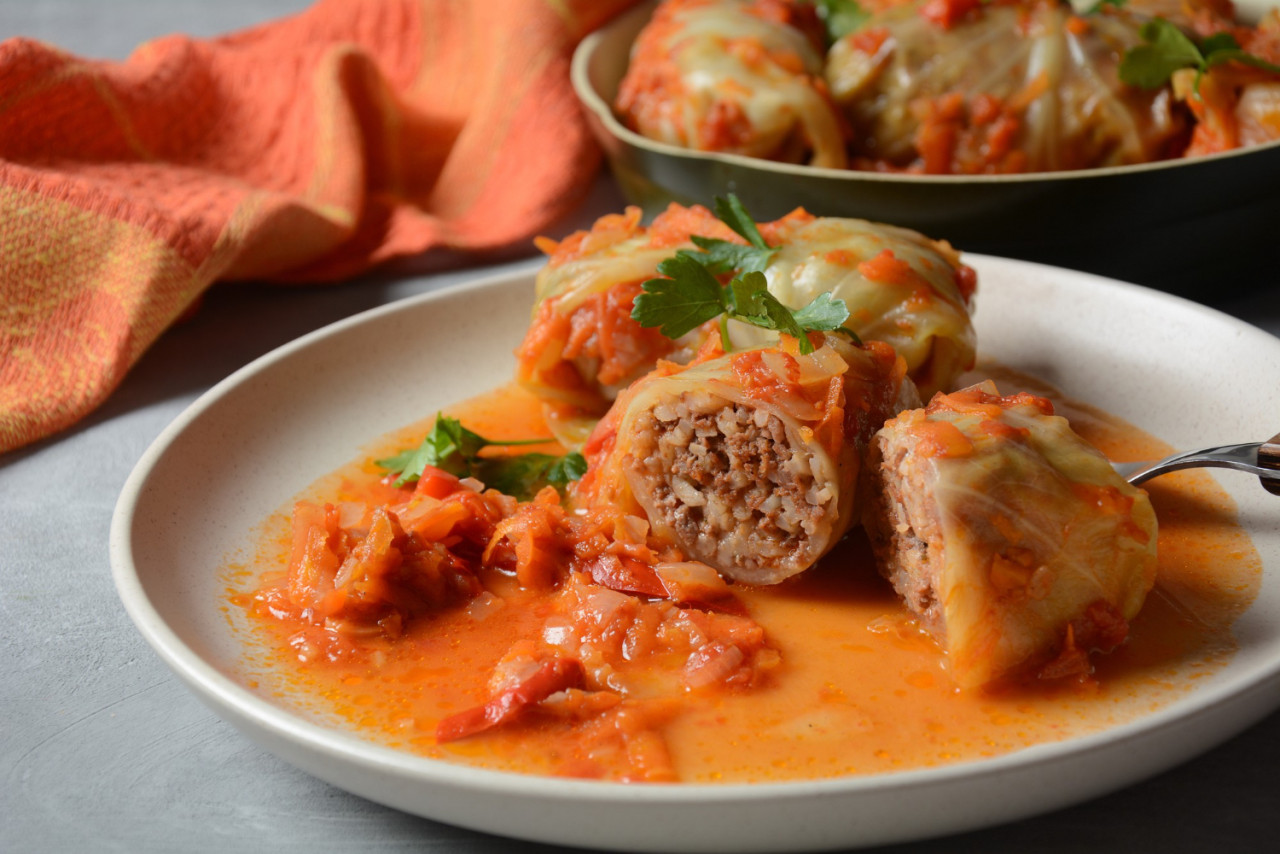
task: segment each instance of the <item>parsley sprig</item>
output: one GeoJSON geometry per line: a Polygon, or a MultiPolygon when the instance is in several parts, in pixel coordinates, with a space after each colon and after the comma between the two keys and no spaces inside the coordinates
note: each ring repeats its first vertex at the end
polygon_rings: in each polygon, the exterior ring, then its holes
{"type": "Polygon", "coordinates": [[[825,292],[797,311],[790,309],[769,292],[763,270],[778,248],[769,247],[736,195],[714,200],[717,217],[748,242],[746,246],[727,241],[696,237],[692,239],[702,252],[684,250],[658,264],[657,271],[664,277],[645,281],[633,305],[632,318],[645,327],[656,327],[668,338],[677,339],[710,320],[720,318],[720,333],[725,352],[732,350],[726,322],[731,319],[796,337],[801,354],[814,350],[806,334],[811,331],[843,331],[857,339],[843,324],[850,317],[846,304],[825,292]],[[737,275],[724,285],[715,277],[735,271],[737,275]]]}
{"type": "Polygon", "coordinates": [[[570,482],[581,478],[586,469],[585,459],[575,451],[562,457],[538,452],[507,456],[481,457],[479,452],[486,447],[509,447],[548,443],[551,439],[505,440],[490,440],[464,427],[459,420],[439,413],[432,429],[417,447],[408,449],[388,458],[376,460],[375,464],[395,475],[394,486],[401,486],[418,480],[427,466],[432,466],[459,477],[477,477],[489,487],[519,498],[530,498],[542,485],[551,485],[561,489],[570,482]]]}
{"type": "Polygon", "coordinates": [[[1227,32],[1216,33],[1201,41],[1198,46],[1175,25],[1164,18],[1157,17],[1145,23],[1139,32],[1145,43],[1128,50],[1120,62],[1119,78],[1126,83],[1144,88],[1157,88],[1166,84],[1174,73],[1184,68],[1196,69],[1194,91],[1198,94],[1202,77],[1212,67],[1233,61],[1280,74],[1280,67],[1243,50],[1234,36],[1227,32]]]}
{"type": "Polygon", "coordinates": [[[762,272],[779,249],[768,246],[757,226],[735,194],[731,194],[726,198],[717,197],[714,202],[716,216],[732,230],[748,242],[745,246],[731,241],[694,235],[690,239],[702,251],[681,250],[678,254],[690,256],[713,273],[722,274],[736,270],[742,273],[762,272]]]}

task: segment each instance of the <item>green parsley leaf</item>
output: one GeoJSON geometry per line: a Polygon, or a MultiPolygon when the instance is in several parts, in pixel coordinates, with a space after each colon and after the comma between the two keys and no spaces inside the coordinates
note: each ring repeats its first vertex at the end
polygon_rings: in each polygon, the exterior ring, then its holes
{"type": "Polygon", "coordinates": [[[801,340],[802,352],[811,352],[803,348],[808,338],[792,312],[767,290],[767,279],[761,272],[749,272],[731,281],[728,286],[732,297],[733,313],[738,320],[763,328],[783,332],[801,340]]]}
{"type": "Polygon", "coordinates": [[[570,483],[581,479],[586,473],[588,466],[587,462],[581,453],[574,451],[562,456],[547,470],[546,479],[549,484],[561,488],[566,486],[570,483]]]}
{"type": "MultiPolygon", "coordinates": [[[[434,425],[417,448],[408,449],[388,458],[376,460],[375,464],[397,476],[394,485],[398,487],[418,480],[427,466],[438,468],[458,477],[477,476],[478,467],[489,461],[480,459],[479,453],[483,448],[491,446],[506,447],[547,443],[552,439],[535,439],[504,441],[490,440],[465,428],[458,419],[438,413],[434,425]]],[[[547,454],[528,454],[494,459],[518,460],[524,457],[545,457],[553,462],[560,459],[547,454]]],[[[501,489],[483,478],[488,486],[501,489]]]]}
{"type": "Polygon", "coordinates": [[[587,466],[585,458],[579,452],[572,452],[564,456],[558,456],[540,453],[531,453],[505,457],[489,457],[478,460],[473,473],[489,487],[522,500],[530,500],[544,486],[549,485],[561,490],[571,482],[580,479],[585,473],[587,466]]]}
{"type": "Polygon", "coordinates": [[[694,235],[690,238],[701,251],[681,250],[680,254],[693,258],[713,273],[719,275],[735,271],[742,272],[763,271],[778,250],[769,246],[759,231],[755,222],[736,195],[731,193],[726,197],[715,197],[714,204],[716,216],[736,233],[748,242],[746,246],[720,239],[694,235]]]}
{"type": "Polygon", "coordinates": [[[1174,72],[1186,67],[1203,68],[1204,58],[1194,43],[1173,24],[1162,18],[1154,18],[1143,25],[1139,33],[1146,44],[1139,45],[1126,52],[1119,65],[1119,77],[1124,82],[1144,88],[1157,88],[1166,84],[1174,72]]]}
{"type": "Polygon", "coordinates": [[[828,291],[820,294],[807,305],[794,312],[795,321],[803,328],[814,331],[837,331],[843,329],[843,323],[849,318],[849,312],[844,302],[836,299],[828,291]]]}
{"type": "Polygon", "coordinates": [[[417,448],[404,451],[390,458],[375,461],[377,465],[397,475],[394,485],[398,487],[417,480],[427,466],[433,466],[460,477],[468,476],[469,468],[468,458],[476,456],[480,448],[490,443],[482,437],[464,428],[458,420],[438,413],[434,426],[417,448]]]}
{"type": "Polygon", "coordinates": [[[815,9],[826,30],[829,41],[833,43],[859,28],[871,17],[871,13],[866,10],[855,0],[814,0],[815,9]]]}
{"type": "Polygon", "coordinates": [[[763,315],[762,294],[768,294],[767,280],[761,272],[747,272],[731,280],[727,285],[729,307],[731,312],[740,318],[763,315]]]}
{"type": "MultiPolygon", "coordinates": [[[[642,284],[644,292],[636,297],[632,317],[646,327],[658,326],[666,337],[677,338],[701,324],[718,316],[734,319],[762,328],[778,331],[796,338],[801,353],[807,354],[813,350],[806,333],[810,331],[830,331],[839,329],[849,315],[847,306],[827,293],[822,294],[797,312],[792,311],[767,290],[767,281],[762,273],[753,271],[734,278],[725,286],[719,285],[706,269],[690,259],[678,256],[659,265],[659,270],[672,278],[648,280],[642,284]],[[715,284],[716,294],[708,293],[706,279],[715,284]],[[679,259],[677,264],[667,263],[679,259]]],[[[727,352],[727,336],[722,328],[727,352]]]]}
{"type": "Polygon", "coordinates": [[[750,245],[760,249],[766,249],[770,248],[760,233],[755,222],[735,194],[730,193],[727,197],[715,197],[714,202],[715,213],[717,217],[734,231],[748,241],[750,245]]]}
{"type": "Polygon", "coordinates": [[[1207,58],[1212,54],[1224,51],[1239,50],[1241,46],[1232,34],[1228,32],[1220,32],[1211,35],[1202,40],[1200,47],[1202,54],[1207,58]]]}
{"type": "Polygon", "coordinates": [[[1236,39],[1228,32],[1213,34],[1202,41],[1199,47],[1174,24],[1163,18],[1157,17],[1144,24],[1139,32],[1145,43],[1126,52],[1119,65],[1119,77],[1123,82],[1144,88],[1157,88],[1166,84],[1174,73],[1184,68],[1194,68],[1197,72],[1194,88],[1198,94],[1201,79],[1204,73],[1214,66],[1233,61],[1280,74],[1280,67],[1242,50],[1236,39]]]}
{"type": "Polygon", "coordinates": [[[658,327],[663,335],[674,340],[679,338],[700,325],[726,312],[729,306],[725,302],[724,289],[708,269],[688,254],[678,254],[658,264],[658,272],[667,278],[652,279],[642,283],[643,292],[635,298],[631,315],[643,327],[658,327]]]}
{"type": "Polygon", "coordinates": [[[715,274],[725,274],[736,270],[744,272],[757,271],[762,272],[778,250],[771,248],[761,248],[749,245],[745,246],[724,240],[694,235],[690,239],[703,251],[680,250],[679,254],[687,255],[697,261],[715,274]]]}

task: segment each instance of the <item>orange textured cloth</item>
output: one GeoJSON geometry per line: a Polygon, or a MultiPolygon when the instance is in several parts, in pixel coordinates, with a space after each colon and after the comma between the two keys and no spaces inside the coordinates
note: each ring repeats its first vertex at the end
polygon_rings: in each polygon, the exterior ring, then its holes
{"type": "Polygon", "coordinates": [[[480,254],[518,245],[573,209],[592,183],[600,157],[569,84],[569,57],[578,38],[629,4],[627,0],[324,0],[303,13],[210,41],[171,35],[142,45],[124,62],[87,61],[32,40],[15,38],[0,43],[0,452],[16,448],[69,426],[102,402],[151,343],[214,281],[231,279],[325,281],[349,277],[380,263],[433,250],[480,254]]]}

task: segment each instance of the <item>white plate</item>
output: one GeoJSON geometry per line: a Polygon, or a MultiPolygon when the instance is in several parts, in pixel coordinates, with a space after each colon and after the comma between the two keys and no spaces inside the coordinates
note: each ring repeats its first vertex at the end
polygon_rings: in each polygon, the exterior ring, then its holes
{"type": "MultiPolygon", "coordinates": [[[[544,842],[627,850],[755,851],[828,849],[927,837],[1004,822],[1099,795],[1167,768],[1228,738],[1280,705],[1280,505],[1252,477],[1227,472],[1219,480],[1232,494],[1263,558],[1265,575],[1257,601],[1234,626],[1241,648],[1228,665],[1177,702],[1139,720],[1097,734],[981,761],[893,774],[782,784],[637,786],[521,776],[442,763],[378,746],[328,721],[298,713],[248,689],[234,678],[244,652],[222,609],[225,593],[219,571],[227,558],[250,547],[255,526],[313,480],[356,457],[362,445],[453,402],[504,382],[513,374],[513,351],[528,322],[532,291],[530,275],[495,278],[386,306],[319,330],[255,361],[202,396],[164,432],[142,458],[124,488],[113,519],[110,552],[118,593],[141,632],[180,678],[220,714],[268,750],[341,788],[412,813],[479,830],[544,842]]],[[[977,317],[981,354],[1037,375],[1182,447],[1264,439],[1280,428],[1280,341],[1253,327],[1172,296],[1083,274],[986,256],[967,256],[980,273],[977,317]]]]}

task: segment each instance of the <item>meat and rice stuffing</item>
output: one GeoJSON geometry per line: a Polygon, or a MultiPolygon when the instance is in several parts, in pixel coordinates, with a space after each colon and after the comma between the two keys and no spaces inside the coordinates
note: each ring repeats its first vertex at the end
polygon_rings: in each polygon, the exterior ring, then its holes
{"type": "Polygon", "coordinates": [[[714,395],[693,392],[640,414],[635,424],[633,483],[656,513],[688,547],[694,559],[750,575],[772,566],[803,566],[814,562],[813,550],[829,540],[837,490],[816,480],[809,461],[814,452],[794,430],[790,436],[781,419],[765,410],[732,403],[714,395]]]}
{"type": "Polygon", "coordinates": [[[914,386],[905,375],[905,363],[885,344],[854,345],[841,335],[826,336],[812,354],[800,355],[791,339],[776,346],[716,356],[685,367],[665,364],[627,391],[595,431],[584,450],[591,465],[577,492],[582,500],[608,500],[644,513],[656,533],[676,543],[689,557],[710,564],[727,577],[751,584],[773,584],[810,567],[838,541],[857,517],[858,476],[869,438],[890,415],[919,403],[914,386]]]}
{"type": "Polygon", "coordinates": [[[1156,561],[1156,519],[1146,493],[1119,478],[1105,458],[1070,429],[1066,420],[1054,415],[1050,401],[1024,393],[1002,398],[992,382],[946,395],[937,394],[926,408],[906,412],[889,421],[874,438],[868,461],[872,489],[862,516],[881,571],[948,654],[949,665],[958,684],[971,688],[1012,672],[1034,672],[1054,677],[1087,672],[1090,651],[1109,650],[1123,641],[1154,580],[1156,561]]]}

